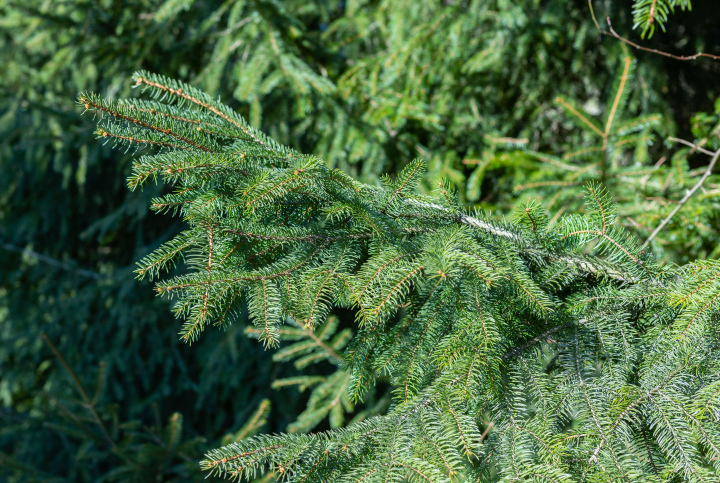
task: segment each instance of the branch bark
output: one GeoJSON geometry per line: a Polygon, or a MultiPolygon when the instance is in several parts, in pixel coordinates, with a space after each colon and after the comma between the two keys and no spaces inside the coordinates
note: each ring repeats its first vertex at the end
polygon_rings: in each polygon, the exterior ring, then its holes
{"type": "Polygon", "coordinates": [[[651,234],[641,247],[646,248],[649,244],[656,236],[669,222],[672,218],[703,184],[704,182],[711,173],[720,155],[720,149],[713,154],[713,158],[699,181],[693,188],[686,192],[685,196],[681,199],[672,211],[651,234]]]}

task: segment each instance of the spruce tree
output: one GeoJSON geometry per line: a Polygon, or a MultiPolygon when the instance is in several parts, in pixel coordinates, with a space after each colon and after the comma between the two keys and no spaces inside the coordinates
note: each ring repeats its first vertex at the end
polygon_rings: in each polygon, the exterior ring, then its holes
{"type": "MultiPolygon", "coordinates": [[[[593,147],[594,139],[555,98],[584,107],[613,98],[611,74],[632,50],[598,31],[587,12],[590,4],[602,26],[610,14],[615,30],[628,37],[633,20],[630,0],[597,0],[588,3],[490,0],[427,2],[225,0],[221,1],[152,0],[52,2],[0,0],[0,137],[0,164],[7,175],[0,180],[0,471],[12,481],[59,480],[80,481],[197,480],[197,456],[207,448],[247,438],[257,430],[299,432],[340,427],[388,410],[387,374],[359,405],[343,391],[342,353],[356,331],[351,310],[337,310],[312,334],[291,320],[279,329],[281,348],[265,352],[242,335],[261,336],[263,330],[244,324],[247,311],[241,302],[234,326],[206,334],[201,344],[183,347],[167,314],[167,299],[154,299],[147,283],[132,282],[132,263],[182,229],[182,220],[146,214],[145,205],[165,188],[157,185],[126,193],[122,181],[133,153],[93,144],[87,122],[77,118],[70,96],[83,88],[125,97],[127,73],[142,67],[181,77],[230,103],[255,126],[298,151],[313,154],[363,182],[377,183],[383,170],[395,173],[417,155],[429,161],[420,192],[431,192],[436,177],[447,176],[465,204],[510,214],[518,195],[512,189],[537,176],[541,182],[553,181],[536,155],[563,155],[593,147]],[[307,402],[296,390],[312,393],[307,402]]],[[[658,141],[686,125],[691,114],[707,110],[717,88],[712,62],[663,63],[662,58],[638,52],[639,61],[621,121],[661,113],[664,118],[645,131],[625,136],[619,163],[609,171],[607,187],[618,202],[618,221],[644,240],[702,174],[709,157],[694,148],[671,150],[658,141]],[[640,197],[628,189],[628,172],[651,169],[664,155],[667,159],[648,180],[640,197]]],[[[680,262],[716,256],[714,239],[720,225],[714,206],[715,179],[710,178],[651,243],[659,259],[680,262]]],[[[719,44],[714,28],[715,2],[695,3],[693,12],[668,18],[667,36],[659,31],[645,45],[690,54],[719,44]]],[[[590,168],[574,186],[519,189],[523,202],[537,200],[556,217],[561,203],[572,205],[563,212],[583,212],[582,189],[597,173],[590,168]]],[[[694,143],[714,152],[716,114],[695,117],[694,143]]],[[[568,162],[586,168],[597,160],[581,156],[568,162]]],[[[567,172],[552,170],[558,183],[568,182],[567,172]]]]}
{"type": "MultiPolygon", "coordinates": [[[[259,435],[212,450],[200,465],[211,473],[234,480],[272,473],[286,481],[716,481],[720,472],[720,361],[718,323],[720,264],[710,260],[679,266],[661,264],[617,222],[618,212],[605,188],[597,182],[585,183],[585,211],[550,220],[541,204],[527,203],[507,221],[464,209],[448,181],[439,182],[430,196],[417,193],[426,166],[420,159],[410,163],[395,177],[383,177],[382,186],[362,184],[318,159],[282,145],[255,129],[231,109],[188,84],[141,71],[133,78],[152,98],[114,101],[90,93],[79,96],[79,105],[101,116],[96,134],[115,145],[146,150],[136,160],[128,185],[134,189],[159,178],[173,186],[173,191],[152,201],[153,210],[182,216],[187,228],[139,263],[138,276],[155,278],[181,260],[186,273],[157,282],[157,293],[176,300],[175,313],[184,320],[181,338],[193,343],[208,326],[227,327],[238,317],[239,302],[246,298],[255,336],[268,348],[277,348],[286,332],[314,343],[296,346],[310,358],[338,357],[338,390],[323,388],[330,410],[362,399],[382,375],[392,378],[392,403],[387,412],[341,428],[310,434],[259,435]],[[308,349],[334,329],[331,313],[341,307],[356,312],[355,336],[344,334],[322,344],[328,352],[308,349]]],[[[313,385],[309,376],[298,383],[313,385]]]]}

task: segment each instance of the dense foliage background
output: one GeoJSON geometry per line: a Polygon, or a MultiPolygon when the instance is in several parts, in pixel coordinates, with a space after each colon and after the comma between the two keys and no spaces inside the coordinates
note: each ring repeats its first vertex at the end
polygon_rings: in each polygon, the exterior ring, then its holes
{"type": "MultiPolygon", "coordinates": [[[[316,155],[365,182],[377,183],[382,172],[395,172],[418,156],[430,161],[427,189],[441,176],[449,178],[467,204],[506,214],[520,197],[552,199],[558,188],[514,190],[534,176],[549,176],[535,152],[560,156],[597,145],[594,137],[574,121],[557,97],[603,120],[628,58],[638,57],[623,116],[626,121],[656,115],[630,143],[627,159],[651,167],[665,156],[686,173],[707,163],[707,156],[669,147],[661,141],[672,135],[696,141],[707,137],[718,123],[715,105],[720,61],[682,62],[630,49],[616,39],[598,33],[585,2],[541,1],[257,1],[194,2],[149,0],[53,2],[0,2],[0,163],[0,353],[0,470],[13,481],[113,481],[156,472],[160,481],[195,478],[201,452],[247,423],[266,421],[267,431],[284,431],[305,410],[309,392],[294,388],[270,389],[267,382],[297,374],[297,369],[247,337],[238,323],[226,331],[211,331],[192,348],[177,339],[179,328],[165,300],[155,298],[149,283],[134,280],[134,263],[180,230],[179,223],[147,212],[148,201],[163,190],[162,185],[131,193],[124,185],[133,152],[113,151],[94,139],[91,119],[81,118],[73,99],[80,90],[93,90],[111,98],[132,95],[129,73],[141,68],[185,80],[222,98],[278,141],[316,155]],[[44,332],[93,399],[98,379],[97,413],[106,430],[101,429],[60,361],[40,336],[44,332]],[[179,419],[174,413],[183,414],[182,438],[175,435],[179,419]]],[[[720,6],[704,1],[676,15],[644,45],[677,53],[718,52],[720,6]]],[[[653,244],[664,259],[678,262],[710,256],[718,224],[712,183],[702,212],[689,212],[670,237],[653,244]]],[[[631,1],[594,1],[597,19],[611,15],[615,30],[634,39],[631,1]]],[[[609,191],[630,209],[637,203],[619,180],[609,191]]],[[[302,431],[334,425],[326,413],[295,426],[302,431]]],[[[331,375],[334,364],[329,360],[302,370],[304,374],[331,375]]],[[[383,386],[365,405],[366,410],[384,411],[383,386]]],[[[582,203],[568,191],[557,207],[582,203]]],[[[338,313],[340,329],[350,327],[354,316],[338,313]]],[[[348,406],[348,414],[366,415],[348,406]]]]}

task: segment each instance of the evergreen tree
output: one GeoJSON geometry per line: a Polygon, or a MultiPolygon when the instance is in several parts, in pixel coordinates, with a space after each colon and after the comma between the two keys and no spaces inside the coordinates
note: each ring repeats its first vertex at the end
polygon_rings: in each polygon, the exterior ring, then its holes
{"type": "MultiPolygon", "coordinates": [[[[586,183],[586,212],[549,220],[541,206],[528,203],[507,222],[464,210],[449,182],[439,182],[432,196],[417,193],[426,165],[417,159],[380,186],[361,184],[317,158],[281,145],[252,127],[233,110],[187,84],[142,71],[135,75],[136,84],[150,90],[152,100],[111,101],[90,93],[79,96],[80,105],[102,116],[96,134],[117,145],[158,148],[161,152],[139,156],[128,184],[132,189],[159,178],[173,184],[174,191],[152,201],[153,209],[182,215],[188,228],[139,263],[138,275],[154,277],[181,258],[188,272],[157,283],[158,294],[176,299],[176,314],[185,320],[181,337],[193,342],[206,327],[231,325],[240,297],[246,297],[256,336],[269,348],[279,344],[285,323],[304,328],[308,336],[323,338],[328,316],[337,306],[356,310],[357,331],[344,351],[341,369],[350,400],[360,401],[382,374],[392,378],[393,394],[389,412],[338,429],[307,435],[278,434],[257,436],[211,451],[201,465],[213,474],[235,479],[272,472],[289,481],[596,481],[715,481],[720,473],[720,372],[718,344],[718,264],[712,260],[680,266],[662,265],[616,222],[618,213],[603,185],[586,183]]],[[[613,132],[608,120],[605,136],[613,132]]],[[[333,404],[344,403],[338,393],[333,404]]]]}
{"type": "MultiPolygon", "coordinates": [[[[366,394],[361,406],[341,392],[348,373],[342,371],[341,354],[356,329],[351,311],[335,310],[335,317],[311,332],[302,324],[280,327],[281,340],[294,342],[271,354],[244,339],[242,323],[207,334],[203,343],[191,348],[177,342],[176,327],[166,318],[167,302],[153,298],[146,284],[131,282],[132,262],[182,231],[182,222],[146,214],[145,206],[163,187],[150,186],[126,195],[120,176],[128,169],[131,156],[92,143],[86,122],[79,121],[68,96],[84,88],[126,97],[125,74],[141,67],[192,80],[191,82],[223,98],[251,121],[297,152],[312,153],[363,182],[379,183],[383,169],[396,173],[417,155],[427,158],[429,173],[419,191],[433,190],[435,177],[447,176],[465,204],[511,213],[515,197],[505,197],[517,183],[497,164],[480,173],[468,161],[490,153],[519,160],[516,145],[527,145],[526,152],[565,153],[593,146],[582,129],[568,129],[568,116],[553,99],[562,96],[582,106],[611,97],[609,78],[627,53],[610,37],[598,37],[585,3],[485,0],[472,2],[275,1],[270,0],[189,2],[173,0],[46,2],[0,0],[0,468],[21,481],[63,477],[71,481],[195,478],[193,462],[207,445],[218,445],[226,432],[253,420],[265,397],[272,398],[274,411],[268,417],[268,431],[306,431],[339,426],[385,412],[390,400],[384,375],[375,394],[366,394]],[[86,392],[115,445],[122,446],[121,457],[102,433],[73,381],[93,389],[86,392]],[[166,428],[179,410],[187,446],[168,445],[166,428]],[[42,331],[76,376],[70,376],[40,337],[42,331]],[[311,393],[307,403],[294,388],[311,393]]],[[[708,100],[716,95],[716,76],[708,63],[665,63],[644,53],[626,109],[627,118],[662,113],[662,126],[682,131],[684,124],[698,110],[709,111],[708,100]]],[[[712,253],[715,221],[705,209],[713,192],[698,194],[668,225],[676,238],[663,253],[663,259],[690,260],[712,253]],[[684,227],[694,226],[703,234],[698,237],[684,227]]],[[[667,23],[668,35],[655,35],[650,46],[694,52],[716,44],[712,1],[667,23]]],[[[595,1],[592,4],[599,20],[610,14],[618,32],[627,32],[632,24],[631,1],[595,1]]],[[[700,174],[697,155],[690,159],[687,171],[679,158],[685,181],[700,174]]],[[[650,146],[646,160],[650,166],[669,152],[650,146]]],[[[683,193],[672,183],[666,197],[673,202],[683,193]]],[[[512,166],[535,170],[535,157],[512,166]]],[[[619,210],[625,216],[632,200],[619,198],[619,210]]],[[[710,133],[712,115],[697,124],[710,133]]],[[[262,336],[260,327],[246,330],[253,337],[262,336]]],[[[668,241],[664,230],[653,248],[668,241]]],[[[538,190],[537,198],[555,194],[538,190]]]]}

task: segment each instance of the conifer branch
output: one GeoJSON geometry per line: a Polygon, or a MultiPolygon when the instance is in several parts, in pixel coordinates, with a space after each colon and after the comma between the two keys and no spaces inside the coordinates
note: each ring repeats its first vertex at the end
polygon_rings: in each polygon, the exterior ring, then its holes
{"type": "MultiPolygon", "coordinates": [[[[206,152],[212,152],[211,149],[196,142],[182,135],[175,133],[170,128],[162,128],[140,119],[123,114],[120,112],[109,108],[88,98],[80,97],[79,102],[85,105],[86,109],[92,108],[110,115],[117,118],[140,126],[144,128],[170,136],[180,140],[191,146],[206,152]]],[[[145,140],[141,140],[138,142],[149,142],[145,140]]],[[[134,139],[130,137],[129,141],[134,141],[134,139]]]]}
{"type": "Polygon", "coordinates": [[[599,127],[561,97],[559,97],[555,100],[560,104],[579,119],[587,126],[597,134],[602,137],[606,137],[606,133],[602,130],[599,127]]]}
{"type": "Polygon", "coordinates": [[[104,438],[113,451],[115,453],[124,458],[123,454],[119,449],[99,416],[95,407],[96,396],[91,401],[78,377],[62,355],[50,340],[45,333],[41,333],[40,336],[63,366],[70,376],[76,388],[82,399],[84,407],[89,411],[92,416],[93,420],[100,430],[104,438]]]}
{"type": "Polygon", "coordinates": [[[715,153],[707,150],[695,144],[683,139],[673,137],[669,137],[667,141],[678,142],[692,148],[697,151],[712,157],[715,153]]]}
{"type": "Polygon", "coordinates": [[[221,111],[216,107],[195,97],[184,92],[182,88],[174,88],[159,82],[154,81],[136,73],[135,80],[137,85],[145,84],[160,90],[187,100],[206,109],[214,114],[238,128],[256,143],[271,151],[272,149],[247,128],[221,111]]]}
{"type": "MultiPolygon", "coordinates": [[[[176,210],[188,224],[187,230],[143,260],[140,273],[157,274],[182,256],[188,272],[158,284],[158,292],[177,298],[176,313],[186,319],[182,336],[193,341],[208,324],[229,324],[243,294],[254,327],[245,332],[271,346],[290,340],[273,355],[276,361],[292,361],[299,370],[324,359],[338,368],[330,376],[301,376],[275,381],[274,387],[312,388],[308,406],[286,435],[255,435],[209,452],[201,468],[228,479],[272,473],[293,482],[410,480],[442,482],[455,478],[483,482],[493,475],[564,482],[602,480],[604,472],[623,482],[655,471],[683,481],[710,477],[718,466],[706,459],[719,447],[717,393],[718,376],[715,313],[720,299],[719,266],[710,260],[685,267],[662,267],[617,222],[618,212],[604,187],[586,184],[585,212],[549,220],[542,206],[529,202],[506,222],[466,213],[446,182],[429,196],[416,194],[423,164],[414,160],[395,180],[385,177],[381,187],[360,184],[313,157],[297,154],[256,133],[268,149],[247,137],[223,145],[223,133],[195,131],[196,113],[153,108],[183,119],[166,118],[177,134],[219,149],[209,154],[194,146],[143,157],[134,169],[133,188],[161,173],[178,191],[153,201],[156,207],[176,210]],[[375,416],[344,426],[344,418],[382,376],[389,376],[393,401],[386,416],[375,416]],[[356,311],[357,336],[348,328],[338,331],[335,306],[356,311]],[[329,416],[332,430],[302,435],[329,416]]],[[[602,152],[609,153],[655,122],[651,117],[620,122],[633,61],[626,60],[620,69],[602,133],[602,152]]],[[[205,95],[172,81],[160,83],[182,100],[179,89],[244,127],[244,121],[205,95]]],[[[597,167],[573,169],[554,156],[545,166],[567,174],[578,185],[597,167]]],[[[624,170],[622,176],[647,176],[649,170],[624,170]]]]}
{"type": "Polygon", "coordinates": [[[620,84],[616,92],[612,107],[608,115],[606,125],[603,134],[603,138],[607,138],[611,132],[611,128],[616,116],[617,111],[626,89],[628,80],[629,70],[634,60],[627,56],[624,60],[624,64],[623,71],[620,77],[620,84]]]}
{"type": "Polygon", "coordinates": [[[105,276],[99,273],[90,270],[74,267],[64,262],[59,261],[51,257],[26,248],[24,249],[3,241],[0,245],[3,249],[21,254],[25,256],[29,256],[49,265],[86,277],[101,280],[105,278],[105,276]]]}
{"type": "MultiPolygon", "coordinates": [[[[122,140],[131,143],[135,143],[146,144],[156,146],[180,149],[188,149],[188,147],[176,144],[137,137],[127,136],[99,129],[97,132],[98,135],[105,137],[109,137],[122,140]]],[[[153,172],[147,173],[149,174],[153,172]]]]}

